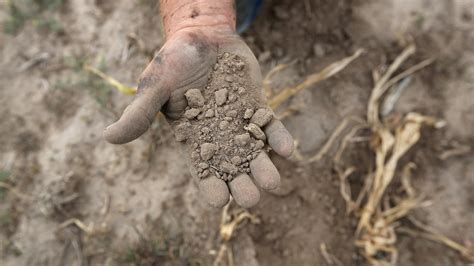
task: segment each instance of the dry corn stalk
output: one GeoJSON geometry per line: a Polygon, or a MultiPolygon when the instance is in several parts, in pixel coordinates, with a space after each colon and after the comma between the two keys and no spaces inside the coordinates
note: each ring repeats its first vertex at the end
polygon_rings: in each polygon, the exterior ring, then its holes
{"type": "MultiPolygon", "coordinates": [[[[353,213],[360,216],[357,231],[356,246],[362,249],[362,254],[371,265],[395,265],[399,253],[396,247],[397,238],[396,229],[398,225],[397,220],[407,216],[409,212],[415,208],[423,206],[422,197],[418,195],[411,185],[411,171],[414,167],[414,163],[409,163],[405,166],[401,177],[402,191],[406,196],[399,198],[386,197],[385,192],[395,175],[399,161],[419,140],[421,127],[427,125],[436,128],[443,127],[445,123],[434,118],[415,113],[409,113],[393,127],[386,125],[380,121],[380,104],[385,94],[395,85],[415,72],[427,66],[433,62],[431,58],[423,61],[392,77],[402,63],[412,55],[416,50],[414,45],[410,45],[401,53],[383,75],[374,72],[374,87],[368,103],[367,122],[356,124],[344,138],[334,158],[335,167],[340,178],[341,188],[340,192],[347,205],[347,213],[353,213]],[[369,169],[362,189],[356,199],[352,200],[350,185],[347,179],[356,169],[352,166],[344,169],[341,160],[343,151],[357,131],[367,126],[372,129],[372,138],[371,147],[375,154],[375,169],[369,169]],[[391,128],[396,128],[392,132],[391,128]]],[[[469,249],[441,235],[430,232],[424,234],[431,239],[445,244],[457,250],[469,260],[473,255],[469,249]]],[[[311,161],[319,160],[329,149],[346,126],[348,122],[343,122],[336,130],[320,152],[311,161]]]]}
{"type": "Polygon", "coordinates": [[[434,229],[420,222],[412,217],[407,218],[417,227],[423,231],[419,232],[411,229],[402,227],[397,230],[399,232],[408,234],[414,237],[422,237],[445,245],[459,252],[463,256],[470,261],[474,261],[474,246],[470,245],[466,246],[460,244],[445,236],[438,232],[434,229]]]}
{"type": "Polygon", "coordinates": [[[287,64],[280,64],[271,69],[267,74],[263,80],[262,84],[266,95],[266,97],[271,98],[273,95],[272,80],[273,76],[287,68],[293,64],[294,62],[287,64]]]}
{"type": "Polygon", "coordinates": [[[258,218],[247,211],[243,209],[239,209],[233,214],[229,214],[229,210],[232,202],[232,197],[228,204],[223,208],[222,213],[220,228],[220,236],[222,240],[219,250],[213,264],[214,266],[218,266],[222,264],[224,260],[225,255],[227,255],[227,265],[233,265],[233,258],[232,249],[228,247],[228,243],[229,243],[237,227],[245,221],[248,220],[252,223],[257,224],[260,222],[258,218]]]}
{"type": "Polygon", "coordinates": [[[358,49],[354,54],[339,61],[334,62],[319,72],[308,76],[303,82],[293,87],[288,87],[284,89],[274,96],[269,100],[269,106],[274,110],[280,106],[284,102],[292,96],[305,89],[319,82],[329,78],[333,76],[342,70],[346,67],[363,53],[363,49],[358,49]]]}
{"type": "MultiPolygon", "coordinates": [[[[379,120],[380,110],[380,104],[385,93],[396,83],[418,70],[432,63],[432,59],[425,60],[394,77],[391,77],[398,69],[403,62],[416,52],[415,45],[410,45],[399,55],[382,76],[378,75],[368,103],[367,121],[371,128],[373,133],[371,145],[375,155],[375,168],[366,178],[366,185],[358,197],[358,201],[365,199],[365,204],[361,210],[360,217],[356,232],[357,236],[356,246],[362,249],[362,253],[371,265],[394,265],[397,260],[398,252],[395,245],[397,240],[395,229],[397,220],[407,215],[410,210],[421,206],[422,198],[417,196],[410,184],[409,170],[404,170],[405,174],[402,180],[404,191],[407,196],[396,202],[394,206],[388,205],[388,198],[384,198],[385,191],[392,181],[395,175],[399,161],[413,145],[417,143],[420,137],[420,130],[423,125],[428,125],[437,128],[441,127],[445,124],[433,118],[416,113],[407,114],[393,132],[379,120]]],[[[414,166],[410,164],[404,169],[410,169],[414,166]]]]}
{"type": "Polygon", "coordinates": [[[409,211],[422,205],[422,198],[417,196],[410,184],[408,176],[403,179],[404,189],[407,196],[396,203],[395,206],[391,207],[383,202],[383,196],[388,186],[391,182],[395,174],[399,160],[420,138],[421,125],[427,125],[438,127],[444,125],[433,118],[414,113],[408,113],[393,135],[388,129],[379,126],[374,133],[375,142],[373,148],[376,154],[375,159],[375,170],[373,175],[367,176],[371,185],[363,196],[367,200],[361,211],[361,215],[357,229],[358,238],[355,245],[363,249],[363,254],[372,265],[384,265],[388,263],[391,265],[395,264],[398,253],[395,246],[396,242],[395,226],[397,220],[407,215],[409,211]],[[379,259],[381,253],[387,255],[388,260],[379,259]]]}
{"type": "Polygon", "coordinates": [[[136,93],[137,89],[138,88],[131,87],[124,84],[109,76],[98,69],[93,67],[86,64],[85,66],[84,64],[84,69],[98,76],[115,88],[120,92],[125,94],[132,95],[136,93]]]}
{"type": "Polygon", "coordinates": [[[399,160],[419,139],[421,126],[424,124],[438,127],[444,124],[438,123],[434,118],[425,116],[415,113],[409,113],[405,118],[402,125],[396,131],[395,136],[387,129],[380,127],[374,134],[376,143],[374,148],[376,155],[376,164],[375,173],[373,177],[372,187],[368,190],[368,199],[366,204],[363,209],[361,217],[356,232],[360,233],[362,229],[370,228],[370,221],[380,203],[383,194],[393,178],[399,160]]]}

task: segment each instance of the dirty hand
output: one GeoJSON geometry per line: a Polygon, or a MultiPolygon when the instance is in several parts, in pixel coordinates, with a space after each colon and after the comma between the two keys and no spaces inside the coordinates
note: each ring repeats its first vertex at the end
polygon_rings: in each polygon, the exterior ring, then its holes
{"type": "MultiPolygon", "coordinates": [[[[150,126],[158,112],[162,111],[170,122],[181,117],[187,105],[184,93],[190,89],[205,88],[208,81],[208,77],[216,63],[218,54],[226,52],[241,57],[248,65],[250,83],[261,88],[262,81],[258,63],[253,54],[247,46],[235,32],[235,13],[233,9],[233,1],[229,0],[217,1],[201,1],[181,0],[173,1],[161,0],[161,12],[163,17],[166,36],[166,43],[147,67],[142,74],[139,82],[138,91],[133,102],[127,107],[119,120],[107,128],[104,133],[105,138],[109,143],[120,144],[130,142],[143,134],[150,126]]],[[[199,186],[202,196],[212,205],[216,207],[223,207],[229,201],[229,190],[236,202],[243,207],[251,207],[259,201],[260,195],[259,191],[247,174],[241,174],[228,183],[213,176],[200,180],[199,186]]],[[[266,153],[262,151],[257,157],[250,162],[251,174],[260,187],[267,190],[273,190],[279,186],[280,175],[266,153]]],[[[268,144],[279,155],[286,157],[291,155],[293,148],[293,139],[279,120],[275,118],[264,128],[268,144]]],[[[258,102],[265,103],[264,91],[260,89],[252,95],[258,102]]]]}

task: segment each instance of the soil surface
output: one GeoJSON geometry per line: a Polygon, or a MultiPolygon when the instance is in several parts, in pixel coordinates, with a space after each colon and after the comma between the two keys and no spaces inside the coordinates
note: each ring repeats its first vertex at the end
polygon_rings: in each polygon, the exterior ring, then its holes
{"type": "Polygon", "coordinates": [[[177,141],[185,141],[190,148],[189,155],[199,178],[207,178],[210,174],[225,181],[230,181],[240,173],[250,173],[249,162],[255,159],[265,145],[266,137],[262,129],[266,125],[273,119],[273,112],[265,108],[255,99],[250,96],[255,94],[256,88],[248,84],[249,75],[246,62],[235,55],[225,53],[218,56],[216,64],[208,79],[208,83],[205,89],[190,89],[185,94],[188,104],[182,118],[173,123],[177,141]]]}
{"type": "MultiPolygon", "coordinates": [[[[219,236],[221,211],[208,206],[199,196],[196,179],[191,177],[170,125],[160,117],[144,136],[126,145],[109,145],[102,137],[102,130],[116,119],[132,98],[117,91],[83,68],[85,62],[134,87],[141,72],[164,42],[157,1],[89,1],[26,1],[22,7],[37,12],[12,18],[6,3],[23,1],[0,1],[0,20],[6,30],[17,29],[14,33],[0,32],[0,180],[15,190],[0,188],[0,261],[6,265],[213,265],[222,242],[219,236]],[[60,2],[64,4],[38,9],[32,8],[32,3],[60,2]]],[[[242,36],[259,60],[264,76],[278,64],[289,65],[271,79],[271,86],[276,94],[287,86],[294,86],[310,75],[362,48],[366,52],[337,75],[300,92],[274,111],[298,142],[298,152],[307,158],[317,153],[344,118],[351,116],[365,117],[368,99],[373,86],[373,70],[384,71],[409,42],[416,42],[417,52],[401,67],[402,71],[426,58],[435,58],[433,64],[410,76],[411,80],[393,107],[392,115],[402,115],[414,111],[446,120],[447,126],[440,130],[423,128],[420,141],[403,158],[404,163],[414,162],[417,166],[413,173],[413,188],[432,203],[412,211],[412,216],[455,241],[469,247],[474,243],[473,215],[474,211],[474,104],[474,14],[471,0],[440,1],[436,0],[309,0],[305,1],[267,0],[254,23],[242,36]]],[[[332,157],[336,152],[334,147],[319,161],[307,165],[296,157],[288,160],[269,154],[281,174],[281,187],[271,193],[262,191],[260,203],[247,211],[258,218],[259,223],[246,222],[238,226],[227,246],[233,251],[234,265],[367,265],[354,244],[357,219],[347,215],[332,157]]],[[[458,252],[427,239],[400,234],[397,239],[400,265],[465,265],[469,263],[458,252]]],[[[362,130],[347,146],[343,161],[357,167],[349,180],[354,196],[362,188],[368,167],[374,160],[367,138],[370,133],[362,130]]],[[[396,195],[400,179],[396,176],[387,193],[396,195]]],[[[248,120],[240,119],[239,133],[244,134],[248,120]]],[[[204,103],[216,100],[214,95],[203,95],[204,103]]],[[[239,209],[233,204],[229,210],[231,214],[239,209]]],[[[246,115],[242,105],[238,117],[246,115]]],[[[197,126],[198,120],[191,119],[189,123],[197,126]]],[[[409,225],[409,221],[401,220],[401,226],[409,225]]],[[[249,105],[255,112],[261,107],[249,105]]],[[[228,89],[228,97],[235,91],[228,89]]]]}

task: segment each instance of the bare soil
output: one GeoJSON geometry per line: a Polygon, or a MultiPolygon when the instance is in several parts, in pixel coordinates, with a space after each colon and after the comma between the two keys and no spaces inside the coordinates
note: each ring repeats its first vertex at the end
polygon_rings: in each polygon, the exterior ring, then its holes
{"type": "MultiPolygon", "coordinates": [[[[0,33],[0,179],[15,190],[0,188],[0,257],[3,265],[212,265],[220,245],[219,230],[221,212],[210,207],[199,198],[196,182],[191,176],[169,125],[159,118],[144,136],[134,142],[121,146],[107,144],[101,137],[102,129],[115,120],[131,99],[111,88],[100,79],[83,70],[84,62],[100,68],[113,77],[127,84],[134,85],[138,76],[163,42],[156,1],[79,1],[65,1],[59,8],[42,10],[43,15],[27,21],[15,35],[0,33]],[[58,23],[38,23],[44,15],[58,23]]],[[[319,0],[302,1],[268,0],[257,19],[243,36],[260,62],[264,75],[280,63],[288,63],[288,67],[271,80],[275,92],[301,81],[307,76],[363,47],[366,52],[335,77],[317,84],[293,97],[274,113],[278,115],[289,109],[297,110],[282,120],[298,143],[298,151],[304,156],[315,155],[344,117],[355,116],[364,117],[373,83],[372,74],[375,69],[383,71],[410,41],[417,43],[417,53],[403,68],[430,57],[437,59],[433,64],[414,75],[392,111],[396,115],[414,111],[444,119],[448,124],[443,130],[423,129],[420,142],[402,159],[417,165],[414,175],[414,189],[428,198],[432,204],[415,210],[411,215],[457,242],[470,247],[474,242],[474,152],[474,56],[473,9],[471,0],[440,1],[436,0],[371,1],[319,0]]],[[[354,246],[354,232],[357,220],[345,214],[345,203],[339,191],[339,179],[332,166],[333,149],[327,157],[310,165],[295,159],[287,160],[271,155],[281,174],[282,187],[271,193],[262,192],[260,203],[248,211],[260,219],[259,224],[247,223],[239,226],[230,242],[235,265],[331,265],[321,250],[322,244],[335,259],[332,265],[367,265],[354,246]]],[[[399,265],[467,265],[468,261],[448,247],[426,239],[401,234],[398,238],[399,265]]],[[[374,160],[365,138],[369,132],[360,132],[357,140],[348,145],[343,160],[358,167],[349,180],[354,194],[362,188],[367,166],[374,160]]],[[[3,1],[0,5],[0,21],[7,21],[11,16],[3,1]]],[[[397,178],[388,193],[396,194],[397,178]]]]}

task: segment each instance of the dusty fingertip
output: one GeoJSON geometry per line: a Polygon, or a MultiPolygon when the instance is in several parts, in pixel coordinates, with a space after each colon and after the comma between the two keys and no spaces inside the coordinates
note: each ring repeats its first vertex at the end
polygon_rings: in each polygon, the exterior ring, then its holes
{"type": "Polygon", "coordinates": [[[132,124],[128,125],[124,125],[119,121],[111,125],[104,130],[103,135],[106,141],[112,144],[122,144],[127,143],[134,140],[140,136],[145,133],[149,126],[149,124],[139,123],[143,121],[137,121],[132,124]]]}
{"type": "Polygon", "coordinates": [[[116,135],[118,134],[113,130],[113,125],[115,124],[113,124],[106,127],[103,132],[103,138],[108,142],[112,144],[123,144],[120,142],[120,138],[116,135]]]}
{"type": "Polygon", "coordinates": [[[260,193],[258,189],[249,176],[245,174],[241,174],[233,179],[229,184],[230,191],[233,197],[237,204],[244,208],[248,208],[252,207],[256,205],[260,199],[260,193]]]}
{"type": "Polygon", "coordinates": [[[210,177],[203,179],[199,181],[199,189],[202,196],[210,205],[217,208],[221,208],[227,204],[229,200],[230,196],[228,187],[224,181],[214,176],[210,176],[210,177]]]}
{"type": "Polygon", "coordinates": [[[274,118],[270,124],[265,128],[265,132],[267,136],[269,144],[275,152],[281,156],[286,158],[291,156],[294,150],[294,144],[293,139],[291,135],[282,123],[282,122],[274,118]]]}
{"type": "Polygon", "coordinates": [[[103,132],[103,136],[106,141],[112,144],[121,144],[126,143],[122,141],[122,139],[117,131],[118,130],[114,130],[114,125],[116,124],[113,124],[106,127],[103,132]]]}
{"type": "Polygon", "coordinates": [[[255,159],[250,162],[250,169],[253,176],[257,183],[261,188],[269,191],[274,190],[278,188],[280,184],[280,175],[278,171],[266,153],[262,151],[255,159]]]}
{"type": "Polygon", "coordinates": [[[103,135],[106,141],[113,144],[122,144],[127,143],[134,140],[140,136],[147,131],[151,123],[151,122],[143,113],[139,108],[137,112],[125,112],[119,120],[113,124],[104,129],[103,135]]]}

